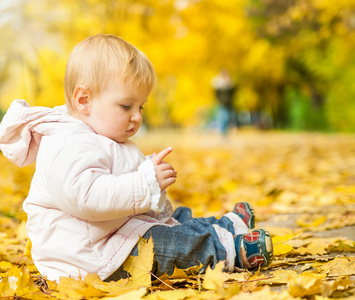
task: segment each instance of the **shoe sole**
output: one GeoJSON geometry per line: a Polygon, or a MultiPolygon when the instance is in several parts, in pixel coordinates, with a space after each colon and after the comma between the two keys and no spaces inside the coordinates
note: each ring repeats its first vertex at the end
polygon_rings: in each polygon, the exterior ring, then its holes
{"type": "Polygon", "coordinates": [[[242,204],[243,204],[246,210],[250,216],[250,217],[247,223],[247,227],[250,229],[254,229],[255,227],[255,212],[253,208],[249,203],[245,202],[239,202],[241,203],[237,203],[234,208],[233,211],[238,214],[235,210],[236,206],[242,204]]]}
{"type": "Polygon", "coordinates": [[[261,254],[264,258],[264,262],[261,266],[261,267],[265,267],[271,264],[271,263],[273,259],[273,246],[272,239],[268,231],[264,229],[257,229],[253,231],[259,231],[259,239],[258,243],[259,245],[259,249],[261,249],[261,254]]]}

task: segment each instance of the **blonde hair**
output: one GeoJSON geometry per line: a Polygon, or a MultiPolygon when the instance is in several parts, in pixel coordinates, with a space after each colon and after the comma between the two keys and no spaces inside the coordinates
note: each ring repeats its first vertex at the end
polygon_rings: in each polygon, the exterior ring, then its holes
{"type": "Polygon", "coordinates": [[[89,37],[77,44],[72,51],[67,62],[64,81],[64,88],[66,104],[69,113],[75,113],[75,108],[73,102],[74,93],[77,87],[82,86],[86,88],[90,93],[95,94],[99,93],[108,84],[111,79],[116,79],[120,80],[130,88],[134,88],[143,89],[150,93],[154,86],[156,81],[156,77],[154,67],[145,55],[145,54],[129,43],[114,35],[104,34],[101,34],[89,37]]]}

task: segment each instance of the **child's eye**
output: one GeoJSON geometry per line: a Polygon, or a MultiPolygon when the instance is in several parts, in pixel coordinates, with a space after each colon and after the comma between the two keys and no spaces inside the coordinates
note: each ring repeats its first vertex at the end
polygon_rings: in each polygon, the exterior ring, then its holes
{"type": "Polygon", "coordinates": [[[129,110],[131,107],[132,106],[126,105],[121,105],[121,107],[125,110],[129,110]]]}
{"type": "Polygon", "coordinates": [[[144,110],[143,106],[140,106],[140,110],[143,111],[144,110]]]}

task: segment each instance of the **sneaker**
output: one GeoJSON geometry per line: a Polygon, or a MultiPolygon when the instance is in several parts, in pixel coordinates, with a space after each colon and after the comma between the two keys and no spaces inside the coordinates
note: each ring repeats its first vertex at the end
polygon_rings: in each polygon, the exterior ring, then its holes
{"type": "Polygon", "coordinates": [[[246,202],[241,202],[236,204],[233,210],[233,212],[239,216],[247,226],[250,230],[251,229],[255,228],[255,219],[254,210],[250,204],[246,202]]]}
{"type": "Polygon", "coordinates": [[[246,269],[250,269],[268,266],[271,262],[273,258],[273,247],[272,240],[270,235],[267,230],[261,229],[256,229],[252,231],[252,232],[236,236],[234,242],[235,240],[236,253],[235,266],[237,271],[245,271],[246,269]]]}

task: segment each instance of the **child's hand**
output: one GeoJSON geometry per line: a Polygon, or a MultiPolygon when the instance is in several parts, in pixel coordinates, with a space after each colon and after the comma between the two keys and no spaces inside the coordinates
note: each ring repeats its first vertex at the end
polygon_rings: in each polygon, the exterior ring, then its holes
{"type": "Polygon", "coordinates": [[[164,190],[169,186],[176,182],[176,175],[177,173],[171,165],[163,161],[163,160],[166,156],[172,152],[172,147],[169,147],[157,154],[153,154],[151,160],[153,163],[156,175],[156,178],[159,185],[161,189],[162,192],[164,190]]]}

